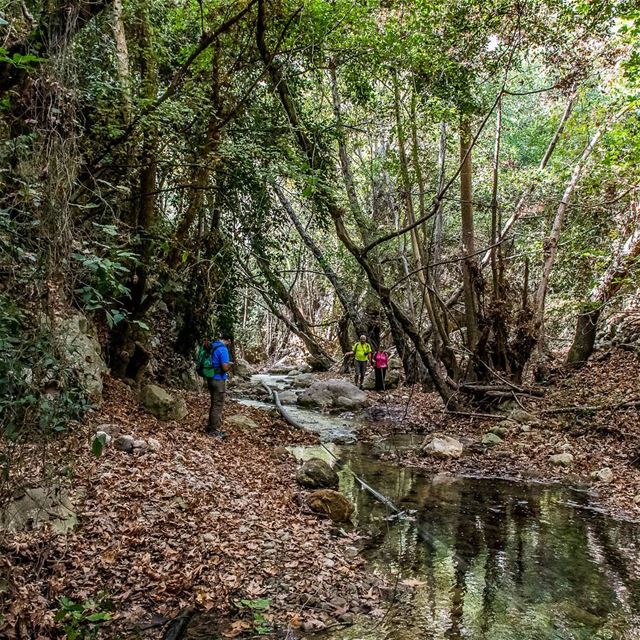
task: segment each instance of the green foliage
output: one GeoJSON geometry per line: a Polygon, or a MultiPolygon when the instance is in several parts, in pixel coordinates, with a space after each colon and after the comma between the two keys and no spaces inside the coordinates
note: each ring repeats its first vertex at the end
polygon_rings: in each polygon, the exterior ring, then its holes
{"type": "MultiPolygon", "coordinates": [[[[108,326],[111,328],[128,318],[128,313],[123,304],[130,296],[130,291],[125,282],[133,266],[139,263],[137,255],[131,251],[113,244],[118,241],[118,230],[112,225],[93,224],[101,235],[106,236],[106,240],[98,239],[91,239],[83,244],[80,250],[70,254],[76,266],[76,277],[79,283],[74,290],[80,305],[87,312],[103,312],[108,326]]],[[[149,327],[137,319],[133,322],[145,330],[149,327]]]]}
{"type": "Polygon", "coordinates": [[[0,308],[4,309],[0,318],[0,422],[3,426],[3,434],[7,439],[16,440],[26,432],[35,429],[38,433],[46,434],[64,431],[67,427],[69,420],[79,418],[88,407],[84,393],[77,378],[58,354],[58,349],[44,323],[40,326],[28,322],[25,313],[4,294],[0,293],[0,308]]]}
{"type": "Polygon", "coordinates": [[[18,68],[29,72],[34,70],[36,65],[47,60],[44,58],[29,54],[25,54],[15,53],[9,56],[9,51],[3,48],[0,48],[0,62],[8,63],[18,68]]]}
{"type": "Polygon", "coordinates": [[[257,599],[243,599],[239,601],[240,608],[244,608],[251,612],[252,616],[253,628],[256,633],[260,635],[268,634],[272,631],[272,627],[270,623],[264,615],[270,606],[272,601],[267,598],[261,598],[257,599]]]}
{"type": "Polygon", "coordinates": [[[100,595],[96,600],[90,599],[80,602],[76,602],[64,596],[58,598],[59,606],[54,618],[55,622],[62,623],[67,640],[91,640],[97,637],[101,624],[110,620],[112,616],[109,612],[111,605],[106,599],[104,595],[100,595]]]}

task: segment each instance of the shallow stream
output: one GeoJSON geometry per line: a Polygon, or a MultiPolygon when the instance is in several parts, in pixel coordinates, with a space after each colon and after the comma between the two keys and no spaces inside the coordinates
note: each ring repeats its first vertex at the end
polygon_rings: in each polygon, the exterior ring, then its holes
{"type": "MultiPolygon", "coordinates": [[[[593,509],[586,494],[567,487],[512,482],[498,479],[459,478],[442,474],[433,476],[385,463],[372,456],[370,448],[359,444],[329,447],[346,465],[340,473],[340,490],[355,503],[355,524],[372,535],[365,551],[373,569],[386,576],[397,587],[390,612],[379,622],[370,620],[321,636],[328,640],[415,640],[432,639],[535,640],[640,639],[640,525],[611,519],[593,509]],[[387,509],[359,486],[349,468],[407,512],[406,517],[390,518],[387,509]]],[[[292,449],[297,456],[332,458],[321,447],[292,449]]]]}
{"type": "MultiPolygon", "coordinates": [[[[394,588],[391,607],[380,620],[367,619],[320,636],[326,640],[422,640],[426,639],[521,640],[640,640],[640,524],[615,520],[600,513],[585,492],[565,486],[429,474],[379,460],[380,449],[409,445],[410,436],[375,447],[358,443],[348,445],[326,444],[331,454],[322,447],[294,447],[290,450],[300,459],[320,457],[333,464],[335,456],[345,464],[340,474],[340,490],[355,504],[355,525],[371,534],[364,552],[373,570],[385,575],[394,588]],[[351,470],[405,511],[402,517],[395,517],[356,482],[351,470]]],[[[324,441],[342,430],[353,431],[354,423],[313,412],[303,412],[324,441]]]]}

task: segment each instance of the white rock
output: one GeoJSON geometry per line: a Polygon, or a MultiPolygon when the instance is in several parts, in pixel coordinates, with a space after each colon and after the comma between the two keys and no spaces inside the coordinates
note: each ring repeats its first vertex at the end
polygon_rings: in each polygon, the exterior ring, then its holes
{"type": "Polygon", "coordinates": [[[462,455],[463,449],[463,445],[457,440],[449,436],[435,436],[425,446],[423,443],[423,450],[428,453],[437,457],[446,458],[458,458],[462,455]]]}
{"type": "Polygon", "coordinates": [[[156,452],[161,450],[162,446],[159,440],[156,439],[151,437],[147,439],[147,444],[150,451],[156,452]]]}
{"type": "Polygon", "coordinates": [[[569,453],[561,453],[559,454],[551,455],[548,460],[554,465],[567,467],[572,465],[574,460],[573,455],[569,453]]]}
{"type": "Polygon", "coordinates": [[[112,436],[107,433],[107,432],[100,430],[95,433],[95,437],[97,438],[101,438],[103,442],[105,445],[109,445],[112,441],[112,436]]]}

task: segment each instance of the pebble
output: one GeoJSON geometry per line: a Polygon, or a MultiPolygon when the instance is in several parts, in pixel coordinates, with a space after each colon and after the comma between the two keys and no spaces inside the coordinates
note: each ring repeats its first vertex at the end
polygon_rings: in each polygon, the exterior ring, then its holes
{"type": "Polygon", "coordinates": [[[214,535],[210,533],[205,533],[204,535],[203,533],[203,538],[204,542],[212,543],[215,542],[216,539],[214,535]]]}

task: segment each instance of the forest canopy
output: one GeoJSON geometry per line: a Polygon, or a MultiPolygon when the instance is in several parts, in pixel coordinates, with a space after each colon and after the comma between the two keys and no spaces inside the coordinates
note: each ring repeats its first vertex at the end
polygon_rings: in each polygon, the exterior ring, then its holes
{"type": "MultiPolygon", "coordinates": [[[[635,2],[534,0],[364,2],[63,0],[53,3],[10,1],[0,13],[0,154],[0,243],[2,254],[0,378],[14,400],[1,409],[17,430],[42,410],[47,380],[68,377],[50,326],[66,309],[79,309],[97,323],[113,376],[138,380],[149,370],[168,381],[190,364],[196,344],[220,331],[231,332],[246,358],[262,362],[292,352],[306,354],[317,370],[336,364],[361,332],[400,358],[406,380],[434,387],[451,407],[461,402],[459,391],[482,384],[520,385],[529,373],[543,379],[550,360],[559,354],[575,364],[588,359],[603,321],[633,304],[640,242],[638,199],[640,141],[638,92],[640,84],[639,12],[635,2]]],[[[55,402],[64,416],[82,404],[69,379],[55,402]]]]}

